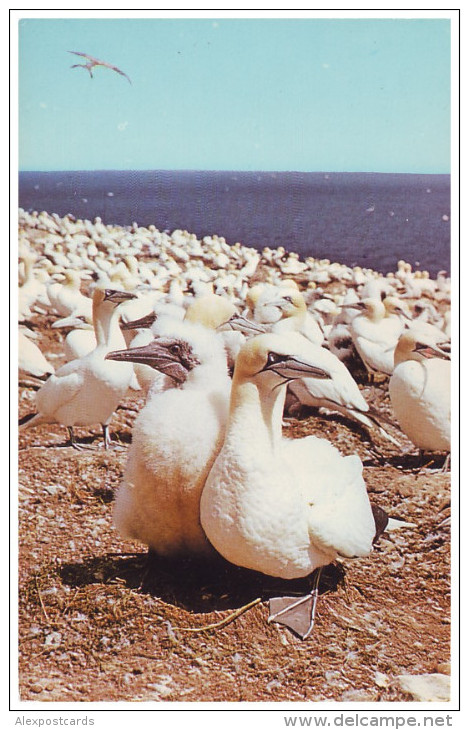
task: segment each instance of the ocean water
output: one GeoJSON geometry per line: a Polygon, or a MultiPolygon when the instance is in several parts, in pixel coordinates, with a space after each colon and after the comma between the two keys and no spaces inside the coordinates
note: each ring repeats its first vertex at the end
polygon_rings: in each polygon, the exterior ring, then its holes
{"type": "Polygon", "coordinates": [[[185,229],[199,237],[214,234],[224,237],[230,245],[238,242],[256,248],[284,246],[286,250],[342,263],[373,268],[384,273],[395,270],[397,261],[402,258],[416,267],[428,270],[433,277],[441,269],[450,270],[450,175],[421,175],[397,174],[195,171],[75,171],[71,172],[19,172],[19,204],[22,208],[90,219],[100,216],[103,222],[125,226],[136,222],[144,227],[153,224],[160,230],[185,229]]]}

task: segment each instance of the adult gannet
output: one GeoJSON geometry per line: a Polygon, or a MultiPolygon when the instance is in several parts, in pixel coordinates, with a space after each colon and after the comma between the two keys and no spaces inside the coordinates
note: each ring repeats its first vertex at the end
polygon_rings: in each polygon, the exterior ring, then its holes
{"type": "Polygon", "coordinates": [[[50,302],[53,308],[63,317],[67,317],[71,315],[79,316],[83,315],[90,320],[92,317],[92,300],[81,293],[80,289],[81,281],[81,277],[80,273],[72,269],[68,269],[64,272],[65,284],[55,282],[50,284],[47,289],[50,302]]]}
{"type": "Polygon", "coordinates": [[[67,362],[83,357],[96,348],[97,343],[92,320],[83,315],[77,316],[72,315],[56,320],[52,325],[52,329],[70,329],[64,340],[64,355],[67,362]]]}
{"type": "Polygon", "coordinates": [[[355,308],[363,312],[355,317],[350,324],[350,329],[354,345],[366,368],[370,378],[384,374],[391,375],[394,367],[394,350],[398,340],[404,328],[404,324],[398,317],[386,316],[386,308],[383,302],[378,299],[368,298],[357,303],[348,305],[349,309],[355,308]]]}
{"type": "MultiPolygon", "coordinates": [[[[362,475],[362,463],[356,455],[344,457],[328,441],[311,436],[290,441],[282,437],[282,416],[287,382],[303,377],[330,378],[328,368],[321,356],[325,351],[299,338],[267,334],[247,340],[237,359],[232,385],[229,417],[223,446],[206,480],[201,499],[201,524],[211,543],[229,562],[273,576],[290,579],[306,576],[340,556],[366,556],[371,550],[376,531],[375,522],[362,475]]],[[[314,615],[314,600],[303,639],[311,633],[314,615]]]]}
{"type": "MultiPolygon", "coordinates": [[[[288,387],[301,404],[312,407],[325,409],[337,412],[346,417],[360,422],[369,429],[378,428],[382,436],[401,448],[400,443],[384,429],[380,422],[382,415],[369,407],[355,381],[345,365],[337,356],[324,348],[320,348],[318,356],[329,374],[327,379],[310,378],[306,377],[294,379],[288,387]]],[[[318,347],[312,343],[312,347],[318,347]]]]}
{"type": "Polygon", "coordinates": [[[306,304],[301,292],[292,289],[284,292],[278,290],[275,297],[265,301],[264,306],[277,308],[280,312],[280,319],[270,326],[270,331],[276,333],[297,332],[301,334],[310,341],[321,346],[324,340],[324,335],[318,323],[314,317],[307,309],[306,304]]]}
{"type": "Polygon", "coordinates": [[[160,336],[146,346],[108,354],[107,359],[144,364],[157,369],[167,377],[166,389],[161,392],[150,391],[147,403],[137,417],[133,429],[132,440],[123,481],[117,495],[114,516],[115,523],[123,536],[139,540],[161,555],[192,554],[211,555],[212,549],[200,525],[199,509],[200,495],[208,473],[222,443],[228,410],[230,386],[225,353],[221,339],[213,332],[196,323],[173,320],[173,336],[160,336]]]}
{"type": "Polygon", "coordinates": [[[451,447],[451,432],[450,409],[451,404],[450,377],[451,364],[446,353],[437,347],[433,340],[427,341],[417,338],[410,329],[400,337],[394,356],[395,366],[389,384],[389,393],[393,410],[402,430],[421,451],[440,451],[449,452],[451,447]]]}
{"type": "Polygon", "coordinates": [[[20,329],[18,335],[18,368],[20,376],[27,375],[40,379],[45,379],[54,373],[55,369],[47,360],[44,355],[36,344],[32,342],[25,330],[20,329]]]}
{"type": "Polygon", "coordinates": [[[46,382],[36,394],[37,412],[29,415],[20,420],[20,428],[26,428],[46,423],[59,423],[68,427],[71,445],[75,448],[80,448],[75,441],[73,426],[88,426],[98,423],[102,424],[105,450],[111,445],[108,428],[112,415],[128,388],[133,372],[132,366],[127,363],[114,364],[105,361],[105,355],[123,340],[118,324],[119,312],[116,305],[134,296],[127,292],[96,289],[93,298],[93,318],[97,343],[96,348],[86,356],[67,363],[58,369],[46,382]]]}

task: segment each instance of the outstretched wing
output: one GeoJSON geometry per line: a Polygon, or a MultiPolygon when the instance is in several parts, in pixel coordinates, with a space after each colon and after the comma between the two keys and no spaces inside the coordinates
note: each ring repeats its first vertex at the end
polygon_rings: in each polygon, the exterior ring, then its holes
{"type": "Polygon", "coordinates": [[[129,76],[116,66],[109,63],[96,58],[88,54],[82,52],[68,51],[69,52],[87,59],[93,66],[102,66],[110,69],[118,73],[123,76],[131,83],[129,76]]]}
{"type": "Polygon", "coordinates": [[[131,83],[131,81],[127,74],[125,73],[117,67],[108,63],[104,62],[99,62],[99,64],[111,69],[123,76],[131,83]]]}

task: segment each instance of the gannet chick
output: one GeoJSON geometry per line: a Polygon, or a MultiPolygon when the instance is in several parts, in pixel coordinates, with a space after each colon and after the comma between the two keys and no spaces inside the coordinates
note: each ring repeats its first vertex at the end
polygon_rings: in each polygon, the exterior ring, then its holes
{"type": "MultiPolygon", "coordinates": [[[[239,353],[233,378],[229,416],[224,443],[206,481],[201,500],[201,524],[211,543],[229,562],[273,576],[290,579],[306,576],[340,556],[365,556],[371,551],[376,528],[362,473],[362,463],[356,455],[344,457],[328,441],[311,436],[290,441],[282,437],[282,414],[287,383],[298,378],[308,377],[328,379],[330,374],[317,357],[322,350],[299,338],[268,334],[249,339],[239,353]]],[[[313,601],[303,639],[312,632],[315,605],[313,601]]]]}
{"type": "Polygon", "coordinates": [[[71,445],[75,448],[80,448],[76,443],[73,430],[73,426],[88,426],[98,423],[102,424],[105,449],[109,448],[110,442],[108,428],[112,415],[128,388],[133,371],[132,365],[125,363],[116,364],[105,362],[106,355],[122,337],[118,324],[119,312],[116,305],[134,296],[127,292],[96,289],[93,298],[93,318],[97,343],[96,348],[86,356],[67,363],[58,369],[46,382],[36,394],[37,413],[29,415],[20,420],[20,428],[26,428],[46,423],[59,423],[68,427],[71,445]]]}
{"type": "Polygon", "coordinates": [[[201,492],[207,475],[222,444],[228,409],[230,386],[225,353],[222,342],[216,334],[196,323],[174,321],[173,335],[158,337],[147,346],[108,354],[108,359],[142,363],[158,369],[171,381],[163,392],[150,392],[148,401],[136,419],[123,482],[117,494],[114,516],[115,524],[123,536],[141,541],[161,555],[193,554],[210,555],[212,549],[200,525],[199,506],[201,492]]]}
{"type": "Polygon", "coordinates": [[[421,451],[438,451],[449,452],[451,447],[451,432],[450,409],[451,404],[450,377],[451,364],[446,353],[436,347],[433,341],[429,342],[418,340],[412,330],[401,335],[395,351],[395,368],[389,383],[389,393],[393,410],[402,430],[421,451]]]}

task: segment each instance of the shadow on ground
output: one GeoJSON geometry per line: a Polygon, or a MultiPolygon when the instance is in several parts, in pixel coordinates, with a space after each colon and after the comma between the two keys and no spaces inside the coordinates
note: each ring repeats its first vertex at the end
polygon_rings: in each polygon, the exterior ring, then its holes
{"type": "MultiPolygon", "coordinates": [[[[100,583],[108,584],[117,582],[131,589],[157,597],[168,603],[194,613],[209,613],[213,611],[238,608],[259,597],[263,600],[282,595],[303,595],[312,589],[311,575],[304,579],[286,580],[268,577],[263,574],[234,566],[219,557],[208,563],[190,559],[170,560],[144,553],[114,555],[110,554],[76,563],[62,564],[59,574],[63,582],[74,587],[100,583]]],[[[319,588],[320,593],[335,591],[345,580],[345,569],[340,564],[331,564],[322,570],[319,588]]]]}

